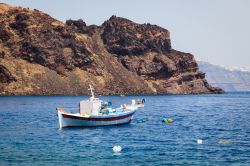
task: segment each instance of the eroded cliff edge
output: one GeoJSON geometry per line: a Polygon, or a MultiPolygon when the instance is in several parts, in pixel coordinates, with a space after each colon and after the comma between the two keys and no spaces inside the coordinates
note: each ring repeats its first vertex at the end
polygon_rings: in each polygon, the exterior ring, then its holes
{"type": "Polygon", "coordinates": [[[90,83],[94,86],[96,93],[105,95],[110,94],[189,94],[212,93],[223,93],[223,90],[210,86],[205,79],[205,73],[200,72],[197,64],[192,54],[182,52],[172,49],[169,31],[158,26],[149,24],[138,24],[126,19],[114,16],[99,26],[93,25],[87,26],[85,22],[81,20],[68,20],[63,23],[38,10],[31,10],[19,7],[14,7],[4,4],[0,4],[0,95],[77,95],[88,94],[87,88],[90,83]]]}

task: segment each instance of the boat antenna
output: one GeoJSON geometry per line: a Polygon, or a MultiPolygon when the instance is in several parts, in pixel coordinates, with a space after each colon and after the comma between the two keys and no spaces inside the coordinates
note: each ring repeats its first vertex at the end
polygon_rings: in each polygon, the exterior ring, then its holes
{"type": "Polygon", "coordinates": [[[90,83],[89,85],[89,90],[91,91],[91,95],[92,97],[90,98],[95,98],[94,95],[93,89],[94,90],[91,85],[90,83]]]}

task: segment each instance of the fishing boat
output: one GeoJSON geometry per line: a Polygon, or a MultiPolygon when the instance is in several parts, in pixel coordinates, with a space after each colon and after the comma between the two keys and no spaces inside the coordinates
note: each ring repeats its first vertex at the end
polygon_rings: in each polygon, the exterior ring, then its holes
{"type": "Polygon", "coordinates": [[[69,127],[77,127],[98,126],[117,125],[126,124],[131,122],[131,119],[134,114],[138,109],[139,108],[144,106],[143,103],[138,103],[134,100],[131,101],[131,104],[125,105],[127,104],[122,104],[120,107],[116,108],[112,108],[112,103],[110,102],[105,102],[99,98],[95,98],[93,89],[94,90],[91,85],[89,89],[91,93],[91,97],[89,99],[80,101],[78,111],[77,113],[72,113],[62,108],[57,108],[58,115],[59,125],[60,128],[69,127]]]}

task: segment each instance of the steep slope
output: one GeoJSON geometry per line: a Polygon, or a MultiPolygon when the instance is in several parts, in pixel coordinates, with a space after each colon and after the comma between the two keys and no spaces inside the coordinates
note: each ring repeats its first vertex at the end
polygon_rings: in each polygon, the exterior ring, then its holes
{"type": "Polygon", "coordinates": [[[206,72],[207,79],[210,84],[223,88],[226,91],[249,91],[250,89],[250,72],[245,71],[233,70],[229,70],[223,67],[204,62],[198,62],[201,71],[206,72]]]}
{"type": "Polygon", "coordinates": [[[68,20],[65,24],[38,10],[30,10],[19,7],[12,7],[5,4],[0,4],[0,91],[0,95],[25,95],[29,94],[42,95],[47,95],[66,94],[71,95],[88,94],[87,88],[90,83],[94,86],[98,94],[135,94],[168,93],[178,94],[203,93],[223,93],[221,89],[212,87],[205,81],[205,74],[199,71],[198,66],[192,55],[174,50],[171,47],[169,31],[155,25],[145,24],[138,24],[126,19],[113,16],[99,27],[94,25],[88,26],[81,20],[68,20]]]}

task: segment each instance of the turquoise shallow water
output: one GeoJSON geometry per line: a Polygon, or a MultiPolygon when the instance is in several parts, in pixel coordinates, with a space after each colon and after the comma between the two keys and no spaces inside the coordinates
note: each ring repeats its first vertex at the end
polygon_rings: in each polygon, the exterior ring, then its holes
{"type": "MultiPolygon", "coordinates": [[[[136,113],[130,125],[89,128],[76,128],[58,129],[58,122],[55,109],[57,107],[76,107],[79,100],[87,98],[82,96],[74,97],[67,96],[55,97],[0,97],[0,165],[85,165],[89,164],[96,165],[206,165],[250,165],[250,93],[230,93],[221,95],[177,95],[143,96],[146,100],[146,104],[144,109],[136,113]],[[113,145],[120,145],[123,149],[120,154],[113,154],[112,149],[113,145]],[[161,122],[162,118],[167,118],[170,117],[173,119],[173,123],[169,124],[161,122]],[[203,139],[203,145],[197,144],[197,139],[203,139]]],[[[114,105],[120,105],[120,103],[128,102],[137,96],[121,97],[116,96],[108,97],[105,96],[101,99],[111,99],[114,105]]]]}

